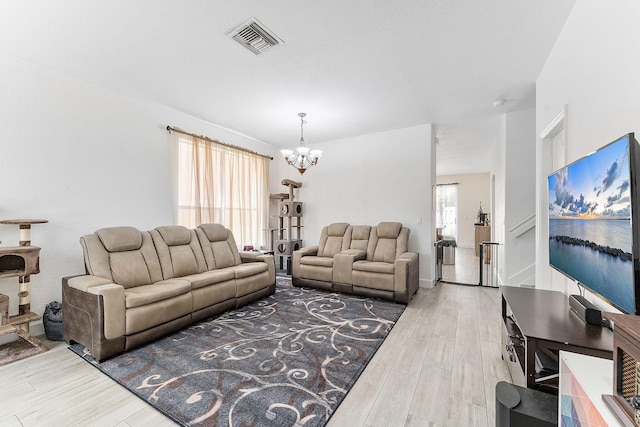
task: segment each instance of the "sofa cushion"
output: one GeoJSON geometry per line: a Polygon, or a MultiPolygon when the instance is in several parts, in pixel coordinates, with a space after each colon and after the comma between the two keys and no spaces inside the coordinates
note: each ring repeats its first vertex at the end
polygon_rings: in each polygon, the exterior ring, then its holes
{"type": "Polygon", "coordinates": [[[224,268],[234,266],[239,264],[234,252],[226,241],[220,242],[211,242],[211,248],[216,269],[224,268]]]}
{"type": "Polygon", "coordinates": [[[121,227],[112,227],[99,229],[95,233],[100,239],[105,248],[109,252],[119,252],[137,250],[141,248],[143,240],[141,232],[134,227],[123,226],[121,227]]]}
{"type": "Polygon", "coordinates": [[[203,252],[198,239],[194,230],[190,230],[183,226],[170,226],[158,227],[150,232],[154,242],[161,266],[164,280],[204,272],[207,268],[203,252]]]}
{"type": "Polygon", "coordinates": [[[199,267],[192,248],[187,245],[182,245],[178,246],[173,246],[169,247],[170,256],[172,261],[173,273],[172,277],[180,277],[199,272],[199,267]]]}
{"type": "Polygon", "coordinates": [[[322,257],[307,256],[300,259],[300,264],[305,265],[310,265],[328,267],[332,267],[333,265],[334,258],[322,257]]]}
{"type": "MultiPolygon", "coordinates": [[[[130,335],[156,327],[184,316],[188,316],[185,322],[190,322],[190,315],[193,305],[191,293],[185,293],[169,299],[162,300],[146,305],[126,309],[126,335],[130,335]]],[[[127,349],[131,348],[127,342],[127,349]]]]}
{"type": "Polygon", "coordinates": [[[202,224],[197,227],[204,231],[205,234],[210,242],[224,241],[227,240],[227,229],[223,225],[219,224],[202,224]]]}
{"type": "Polygon", "coordinates": [[[267,263],[243,263],[245,264],[238,265],[231,268],[235,275],[235,278],[238,279],[253,276],[263,272],[268,271],[268,267],[267,263]]]}
{"type": "Polygon", "coordinates": [[[356,261],[353,265],[353,270],[370,272],[375,273],[394,274],[394,264],[392,263],[383,262],[361,261],[356,261]]]}
{"type": "Polygon", "coordinates": [[[235,279],[234,271],[228,268],[226,269],[216,270],[212,270],[202,273],[185,276],[181,278],[187,280],[191,283],[193,289],[197,289],[208,286],[227,281],[235,279]]]}
{"type": "Polygon", "coordinates": [[[189,293],[191,289],[191,285],[189,281],[180,279],[171,279],[169,280],[161,281],[153,284],[134,287],[125,290],[125,305],[127,309],[145,305],[172,298],[182,294],[189,293]]]}
{"type": "Polygon", "coordinates": [[[375,289],[394,292],[395,274],[382,274],[378,272],[363,271],[354,269],[352,276],[354,289],[356,287],[375,289]]]}
{"type": "Polygon", "coordinates": [[[200,224],[196,230],[197,235],[202,247],[208,270],[219,269],[234,266],[242,263],[233,235],[230,230],[219,224],[200,224]]]}
{"type": "Polygon", "coordinates": [[[83,251],[85,270],[88,274],[98,276],[107,279],[107,283],[113,281],[109,261],[109,252],[107,252],[99,237],[94,233],[80,237],[80,241],[83,251]]]}
{"type": "Polygon", "coordinates": [[[322,257],[332,257],[344,249],[348,249],[348,236],[345,238],[346,233],[350,235],[350,227],[348,223],[334,223],[323,228],[318,246],[318,251],[317,256],[322,257]]]}
{"type": "MultiPolygon", "coordinates": [[[[211,286],[203,286],[192,290],[192,303],[194,312],[226,301],[234,300],[237,295],[237,285],[235,280],[218,282],[211,286]]],[[[235,300],[231,307],[235,306],[235,300]]]]}
{"type": "Polygon", "coordinates": [[[80,241],[83,248],[86,272],[90,274],[105,278],[114,283],[119,284],[126,288],[136,286],[149,284],[163,279],[161,267],[155,247],[149,232],[142,232],[133,227],[113,227],[101,229],[93,234],[81,237],[80,241]]]}
{"type": "Polygon", "coordinates": [[[397,239],[398,236],[402,227],[402,224],[398,222],[380,222],[376,227],[377,232],[377,236],[380,238],[393,239],[397,239]]]}
{"type": "Polygon", "coordinates": [[[156,229],[162,237],[168,246],[187,245],[191,242],[191,234],[189,229],[183,226],[177,225],[173,225],[171,226],[167,226],[157,227],[156,229]]]}
{"type": "Polygon", "coordinates": [[[372,261],[377,262],[394,263],[396,256],[396,239],[387,239],[379,238],[376,245],[372,261]]]}
{"type": "Polygon", "coordinates": [[[356,249],[366,251],[368,244],[371,232],[371,226],[362,225],[358,226],[352,226],[352,236],[350,244],[349,249],[356,249]]]}
{"type": "Polygon", "coordinates": [[[367,260],[377,262],[382,262],[393,263],[397,255],[405,251],[398,252],[398,241],[401,234],[402,224],[398,222],[382,222],[372,229],[367,251],[367,260]]]}
{"type": "Polygon", "coordinates": [[[320,265],[306,264],[300,264],[300,270],[301,276],[306,279],[318,281],[328,282],[332,282],[333,274],[333,269],[330,265],[329,267],[320,265]]]}
{"type": "Polygon", "coordinates": [[[163,280],[162,272],[158,256],[156,250],[149,232],[140,232],[142,239],[142,244],[138,250],[132,250],[108,253],[110,272],[113,282],[127,288],[154,283],[163,280]]]}
{"type": "Polygon", "coordinates": [[[143,254],[139,251],[131,251],[127,252],[118,252],[110,254],[109,258],[109,262],[114,283],[120,284],[125,287],[132,287],[150,284],[154,282],[152,279],[143,254]]]}

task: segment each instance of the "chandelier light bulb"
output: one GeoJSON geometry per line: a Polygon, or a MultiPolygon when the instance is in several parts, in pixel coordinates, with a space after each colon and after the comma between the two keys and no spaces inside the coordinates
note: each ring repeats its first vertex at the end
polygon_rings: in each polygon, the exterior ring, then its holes
{"type": "Polygon", "coordinates": [[[320,158],[322,154],[322,150],[311,150],[309,154],[310,157],[318,159],[320,158]]]}

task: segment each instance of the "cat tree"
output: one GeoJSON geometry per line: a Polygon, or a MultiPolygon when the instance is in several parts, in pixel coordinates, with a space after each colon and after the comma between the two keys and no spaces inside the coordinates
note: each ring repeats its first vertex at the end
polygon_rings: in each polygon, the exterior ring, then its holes
{"type": "Polygon", "coordinates": [[[278,219],[277,237],[274,241],[272,248],[277,262],[276,264],[282,271],[286,266],[287,274],[291,274],[291,257],[294,251],[302,248],[302,242],[300,235],[302,212],[302,202],[295,202],[294,190],[301,187],[303,183],[294,181],[285,178],[281,183],[289,188],[289,193],[270,194],[270,198],[279,200],[278,204],[279,210],[278,219]]]}
{"type": "Polygon", "coordinates": [[[19,282],[18,301],[18,315],[9,316],[9,296],[0,293],[0,336],[12,334],[18,335],[18,340],[0,346],[0,366],[37,354],[44,352],[48,350],[39,340],[29,334],[29,322],[39,320],[40,316],[30,311],[30,275],[39,273],[39,256],[41,248],[31,245],[30,229],[32,224],[48,223],[47,220],[13,219],[15,220],[1,220],[0,224],[20,225],[20,237],[19,246],[9,247],[0,247],[0,278],[17,277],[19,282]]]}

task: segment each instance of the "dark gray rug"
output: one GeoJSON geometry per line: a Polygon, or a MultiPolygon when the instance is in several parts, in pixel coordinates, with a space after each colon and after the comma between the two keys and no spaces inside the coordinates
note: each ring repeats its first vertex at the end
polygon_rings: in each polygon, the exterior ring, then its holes
{"type": "Polygon", "coordinates": [[[400,316],[406,306],[391,302],[308,289],[291,287],[289,278],[278,277],[276,294],[193,326],[145,346],[98,364],[82,346],[76,345],[69,347],[103,372],[166,415],[182,425],[223,426],[322,426],[328,421],[400,316]]]}

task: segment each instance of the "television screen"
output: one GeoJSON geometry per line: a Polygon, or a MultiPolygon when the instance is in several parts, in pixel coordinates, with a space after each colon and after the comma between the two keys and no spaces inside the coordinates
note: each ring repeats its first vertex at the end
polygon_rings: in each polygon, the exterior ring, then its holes
{"type": "Polygon", "coordinates": [[[636,142],[632,134],[628,134],[593,153],[555,172],[548,177],[549,223],[549,260],[551,266],[598,294],[611,304],[626,313],[636,314],[635,292],[636,288],[634,261],[638,256],[634,251],[634,233],[632,215],[635,208],[632,195],[635,197],[636,142]]]}

